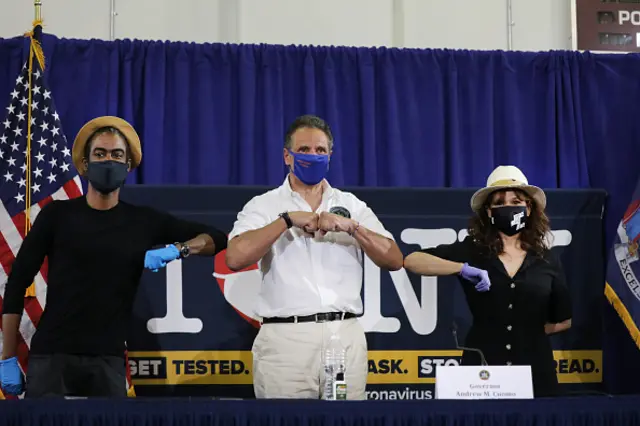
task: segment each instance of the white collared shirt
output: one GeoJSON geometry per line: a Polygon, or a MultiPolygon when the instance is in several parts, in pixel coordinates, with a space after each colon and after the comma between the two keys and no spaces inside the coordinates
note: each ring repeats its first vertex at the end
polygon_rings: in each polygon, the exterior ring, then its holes
{"type": "MultiPolygon", "coordinates": [[[[315,237],[304,236],[303,230],[293,227],[283,233],[258,264],[263,278],[255,313],[263,318],[313,314],[325,312],[348,312],[361,315],[363,307],[360,295],[363,277],[363,254],[359,244],[353,237],[343,232],[330,232],[321,238],[317,232],[315,237]]],[[[284,220],[278,217],[282,212],[303,211],[312,212],[311,208],[301,195],[293,191],[287,177],[281,186],[251,199],[239,213],[229,236],[229,240],[247,231],[259,229],[277,220],[284,220]]],[[[316,213],[328,212],[335,207],[344,207],[350,214],[351,218],[370,230],[388,238],[394,239],[366,204],[351,193],[332,188],[325,179],[322,201],[316,213]]]]}

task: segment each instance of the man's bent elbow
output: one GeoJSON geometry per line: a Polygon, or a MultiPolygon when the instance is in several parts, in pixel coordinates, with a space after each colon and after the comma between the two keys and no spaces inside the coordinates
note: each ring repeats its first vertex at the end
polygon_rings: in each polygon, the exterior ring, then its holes
{"type": "Polygon", "coordinates": [[[236,237],[228,241],[225,253],[225,261],[228,268],[232,271],[236,272],[241,270],[248,266],[246,262],[245,256],[242,250],[241,241],[236,237]]]}
{"type": "Polygon", "coordinates": [[[240,254],[238,250],[227,247],[225,255],[225,261],[228,268],[232,271],[236,272],[242,270],[244,267],[240,254]]]}
{"type": "Polygon", "coordinates": [[[403,260],[404,260],[402,255],[401,253],[398,255],[394,255],[390,260],[388,268],[389,271],[395,271],[399,270],[403,268],[403,260]]]}
{"type": "Polygon", "coordinates": [[[394,242],[392,247],[389,251],[387,255],[387,262],[386,269],[390,271],[395,271],[399,270],[403,268],[404,257],[398,246],[394,242]]]}

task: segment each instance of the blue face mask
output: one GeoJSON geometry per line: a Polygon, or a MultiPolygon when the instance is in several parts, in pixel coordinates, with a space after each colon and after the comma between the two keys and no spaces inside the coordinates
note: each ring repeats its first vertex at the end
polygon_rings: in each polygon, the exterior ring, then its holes
{"type": "Polygon", "coordinates": [[[295,153],[289,150],[290,155],[292,155],[294,159],[293,166],[293,174],[301,181],[307,185],[316,185],[324,179],[327,173],[329,166],[329,155],[317,155],[311,154],[295,153]]]}

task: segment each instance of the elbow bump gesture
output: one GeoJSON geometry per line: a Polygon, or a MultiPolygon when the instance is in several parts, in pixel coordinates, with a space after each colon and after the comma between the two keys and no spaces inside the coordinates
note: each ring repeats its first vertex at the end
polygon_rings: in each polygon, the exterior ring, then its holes
{"type": "Polygon", "coordinates": [[[470,266],[465,262],[459,274],[465,279],[475,284],[475,289],[480,292],[485,292],[489,290],[491,285],[489,277],[487,271],[477,268],[470,266]]]}

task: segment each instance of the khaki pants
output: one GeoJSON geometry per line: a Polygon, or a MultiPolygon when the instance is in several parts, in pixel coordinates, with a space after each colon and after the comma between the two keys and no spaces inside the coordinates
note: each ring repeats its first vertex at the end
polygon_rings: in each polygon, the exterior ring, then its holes
{"type": "Polygon", "coordinates": [[[368,368],[367,345],[364,330],[356,318],[347,320],[322,323],[305,323],[263,324],[254,342],[252,350],[253,360],[254,389],[256,398],[278,398],[319,399],[323,398],[325,381],[322,361],[324,352],[332,333],[337,333],[343,346],[346,350],[346,369],[347,399],[356,400],[364,400],[368,368]]]}

